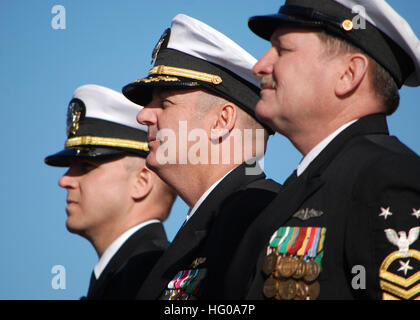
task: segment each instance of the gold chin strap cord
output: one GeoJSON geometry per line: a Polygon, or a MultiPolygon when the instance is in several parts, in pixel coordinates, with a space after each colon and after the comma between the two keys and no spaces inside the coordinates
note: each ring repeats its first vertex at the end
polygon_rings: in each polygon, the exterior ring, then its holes
{"type": "Polygon", "coordinates": [[[147,142],[143,142],[132,140],[115,138],[111,138],[88,136],[81,136],[67,139],[65,146],[67,148],[82,146],[100,146],[117,147],[128,148],[146,151],[149,151],[147,142]]]}

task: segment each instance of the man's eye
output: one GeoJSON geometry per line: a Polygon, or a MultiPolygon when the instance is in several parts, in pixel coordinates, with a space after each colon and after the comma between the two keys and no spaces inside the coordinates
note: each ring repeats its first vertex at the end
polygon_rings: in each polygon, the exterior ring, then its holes
{"type": "Polygon", "coordinates": [[[162,99],[161,104],[162,107],[165,108],[169,107],[171,104],[171,102],[170,101],[166,99],[162,99]]]}
{"type": "Polygon", "coordinates": [[[285,53],[290,52],[291,50],[286,48],[277,46],[276,48],[279,55],[281,55],[285,53]]]}

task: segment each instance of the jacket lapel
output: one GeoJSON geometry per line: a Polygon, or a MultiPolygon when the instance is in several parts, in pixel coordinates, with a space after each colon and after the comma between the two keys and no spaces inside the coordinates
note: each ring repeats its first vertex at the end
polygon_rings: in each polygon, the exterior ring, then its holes
{"type": "Polygon", "coordinates": [[[258,232],[262,232],[271,226],[281,226],[297,211],[302,204],[324,184],[322,174],[331,162],[346,145],[355,137],[372,134],[388,134],[388,130],[385,115],[381,114],[375,114],[360,119],[342,132],[318,155],[301,176],[297,177],[291,177],[287,180],[283,189],[276,198],[264,211],[259,218],[261,222],[258,232]],[[273,214],[273,211],[280,211],[280,214],[273,214]]]}
{"type": "Polygon", "coordinates": [[[101,299],[105,288],[116,272],[119,271],[134,253],[139,254],[146,252],[156,247],[156,245],[163,246],[163,242],[166,238],[162,223],[154,223],[147,225],[136,232],[130,237],[126,241],[113,256],[97,280],[93,272],[88,292],[88,299],[101,299]],[[160,242],[162,240],[162,244],[156,242],[160,242]]]}

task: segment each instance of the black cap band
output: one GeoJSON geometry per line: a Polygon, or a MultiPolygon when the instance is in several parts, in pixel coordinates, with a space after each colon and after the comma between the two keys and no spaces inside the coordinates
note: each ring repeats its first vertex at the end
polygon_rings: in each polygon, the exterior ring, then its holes
{"type": "Polygon", "coordinates": [[[65,149],[55,154],[49,156],[44,159],[45,163],[52,166],[69,166],[72,159],[77,158],[94,158],[107,157],[111,155],[118,155],[131,154],[143,157],[147,157],[148,151],[147,133],[143,131],[123,125],[109,121],[100,119],[86,117],[80,120],[78,124],[78,131],[74,134],[70,134],[65,144],[65,149]]]}

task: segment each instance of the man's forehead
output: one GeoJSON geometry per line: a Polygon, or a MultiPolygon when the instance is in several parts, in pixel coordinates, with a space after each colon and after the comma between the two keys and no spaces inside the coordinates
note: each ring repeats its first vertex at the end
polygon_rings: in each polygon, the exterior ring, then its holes
{"type": "Polygon", "coordinates": [[[171,88],[167,88],[163,87],[161,88],[157,88],[153,89],[153,97],[160,98],[162,98],[172,96],[184,95],[190,93],[197,92],[201,92],[204,90],[195,88],[190,89],[186,88],[175,88],[177,89],[171,88]]]}
{"type": "Polygon", "coordinates": [[[70,166],[83,164],[84,163],[90,163],[98,165],[102,165],[102,164],[111,162],[119,160],[124,158],[127,156],[124,154],[118,154],[114,155],[110,155],[97,157],[74,157],[74,158],[70,160],[70,166]]]}
{"type": "Polygon", "coordinates": [[[287,25],[279,27],[274,31],[270,38],[270,41],[273,45],[278,44],[284,43],[293,41],[298,35],[311,34],[319,33],[321,30],[318,28],[304,28],[296,25],[290,24],[292,25],[287,25]]]}
{"type": "Polygon", "coordinates": [[[288,38],[290,38],[290,34],[297,32],[299,29],[295,27],[287,26],[280,26],[282,27],[278,27],[273,33],[270,38],[271,43],[278,43],[283,41],[287,41],[288,38]]]}

